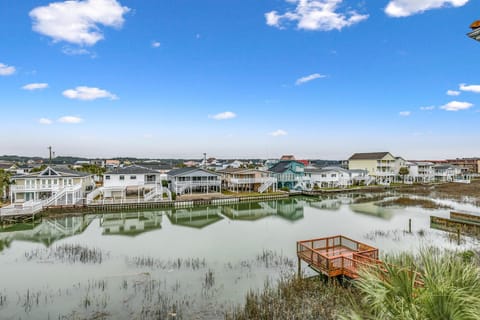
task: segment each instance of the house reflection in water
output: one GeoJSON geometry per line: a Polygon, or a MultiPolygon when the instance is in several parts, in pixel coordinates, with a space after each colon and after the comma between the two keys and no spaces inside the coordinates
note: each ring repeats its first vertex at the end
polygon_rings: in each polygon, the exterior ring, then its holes
{"type": "Polygon", "coordinates": [[[336,210],[340,209],[342,205],[351,204],[353,200],[352,199],[352,198],[347,196],[343,196],[339,197],[340,196],[326,196],[320,197],[319,201],[314,201],[310,202],[310,206],[318,209],[327,210],[336,210]]]}
{"type": "Polygon", "coordinates": [[[161,227],[163,212],[159,211],[153,212],[134,212],[112,213],[103,214],[100,220],[100,225],[103,230],[103,235],[118,235],[135,236],[145,232],[146,232],[162,228],[161,227]]]}
{"type": "Polygon", "coordinates": [[[224,218],[220,215],[221,211],[221,207],[207,207],[205,208],[199,208],[177,209],[168,213],[167,214],[170,221],[173,225],[176,225],[190,227],[200,229],[217,222],[224,218]]]}
{"type": "Polygon", "coordinates": [[[393,216],[393,212],[389,209],[384,207],[378,206],[373,202],[365,202],[367,203],[362,203],[352,204],[349,206],[351,210],[357,213],[363,214],[371,216],[380,218],[386,220],[390,220],[393,216]]]}
{"type": "Polygon", "coordinates": [[[225,206],[222,209],[222,213],[230,219],[233,220],[247,220],[252,221],[261,219],[270,216],[277,216],[282,217],[290,221],[294,221],[303,218],[303,214],[305,202],[299,199],[286,199],[277,201],[261,202],[243,203],[225,206]]]}
{"type": "Polygon", "coordinates": [[[15,225],[5,228],[0,228],[0,242],[9,243],[12,241],[21,241],[38,242],[42,243],[48,247],[56,241],[81,233],[86,229],[94,217],[92,216],[85,216],[81,217],[68,217],[56,219],[43,218],[41,223],[37,224],[21,224],[15,225]]]}

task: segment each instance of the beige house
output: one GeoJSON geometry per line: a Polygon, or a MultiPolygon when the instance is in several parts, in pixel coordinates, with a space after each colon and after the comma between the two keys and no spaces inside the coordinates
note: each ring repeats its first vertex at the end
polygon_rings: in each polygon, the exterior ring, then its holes
{"type": "Polygon", "coordinates": [[[359,169],[368,171],[368,174],[376,179],[378,183],[389,183],[393,182],[395,178],[398,174],[398,159],[394,157],[391,153],[387,152],[376,152],[372,153],[356,153],[351,156],[348,160],[348,166],[349,170],[357,170],[359,169]]]}
{"type": "Polygon", "coordinates": [[[234,192],[258,192],[262,193],[268,191],[276,191],[276,186],[277,182],[276,178],[272,177],[270,172],[254,169],[242,169],[228,168],[224,170],[218,171],[218,173],[222,174],[222,182],[225,189],[234,192]]]}

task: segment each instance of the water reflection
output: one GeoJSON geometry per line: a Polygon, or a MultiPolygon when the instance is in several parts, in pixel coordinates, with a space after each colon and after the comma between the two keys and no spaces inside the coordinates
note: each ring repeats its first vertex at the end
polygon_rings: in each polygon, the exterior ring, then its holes
{"type": "Polygon", "coordinates": [[[81,217],[67,217],[55,219],[46,218],[40,223],[14,225],[9,228],[0,229],[0,241],[6,242],[8,243],[15,240],[20,241],[38,242],[42,243],[48,247],[56,241],[68,237],[81,233],[85,230],[93,219],[95,216],[85,216],[81,217]]]}
{"type": "Polygon", "coordinates": [[[199,208],[179,209],[166,212],[169,219],[172,224],[182,226],[200,229],[222,220],[224,218],[220,215],[221,211],[221,207],[208,207],[206,208],[199,208]]]}
{"type": "Polygon", "coordinates": [[[278,217],[291,222],[295,222],[303,219],[305,208],[311,207],[317,209],[335,211],[346,205],[354,212],[364,214],[383,219],[391,219],[393,214],[389,209],[376,206],[373,202],[350,204],[359,196],[354,194],[347,195],[332,195],[316,197],[295,197],[281,200],[233,204],[221,206],[215,206],[165,210],[115,213],[106,213],[98,215],[90,215],[82,217],[71,217],[55,219],[44,218],[41,223],[25,224],[19,224],[0,229],[0,251],[15,240],[39,242],[49,246],[54,242],[83,232],[94,219],[99,219],[99,223],[102,230],[102,235],[115,235],[136,236],[146,232],[161,229],[163,216],[166,215],[173,226],[180,226],[201,229],[228,218],[233,221],[256,221],[269,217],[278,217]]]}
{"type": "Polygon", "coordinates": [[[393,217],[393,213],[391,209],[375,205],[375,203],[371,202],[365,202],[367,203],[350,204],[349,206],[352,211],[356,213],[363,214],[388,220],[389,220],[393,217]]]}
{"type": "Polygon", "coordinates": [[[103,235],[116,235],[135,236],[143,233],[161,228],[163,213],[155,211],[156,212],[136,212],[114,213],[107,213],[103,214],[100,220],[100,225],[103,230],[103,235]]]}

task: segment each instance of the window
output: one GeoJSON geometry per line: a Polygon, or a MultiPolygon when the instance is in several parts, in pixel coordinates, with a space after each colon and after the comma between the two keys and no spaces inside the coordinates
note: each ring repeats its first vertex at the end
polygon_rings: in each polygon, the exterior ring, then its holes
{"type": "Polygon", "coordinates": [[[110,180],[110,176],[108,175],[106,176],[105,177],[106,180],[110,180]]]}
{"type": "Polygon", "coordinates": [[[121,175],[119,177],[120,180],[124,180],[125,178],[125,176],[121,175]]]}
{"type": "Polygon", "coordinates": [[[321,176],[322,178],[326,178],[326,174],[322,174],[321,176]]]}
{"type": "Polygon", "coordinates": [[[138,177],[135,175],[134,175],[130,176],[131,181],[132,180],[134,180],[138,177]]]}

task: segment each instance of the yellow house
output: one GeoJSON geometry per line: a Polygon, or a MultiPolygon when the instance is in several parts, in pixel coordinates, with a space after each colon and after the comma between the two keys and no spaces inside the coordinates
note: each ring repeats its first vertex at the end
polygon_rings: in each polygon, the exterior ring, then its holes
{"type": "Polygon", "coordinates": [[[375,152],[373,153],[356,153],[351,156],[348,160],[348,166],[349,170],[357,170],[355,169],[367,170],[369,175],[376,178],[379,182],[393,182],[395,177],[398,173],[396,162],[396,158],[392,154],[388,152],[375,152]]]}

